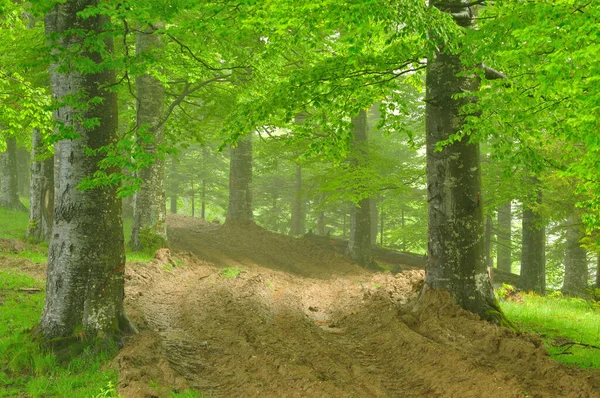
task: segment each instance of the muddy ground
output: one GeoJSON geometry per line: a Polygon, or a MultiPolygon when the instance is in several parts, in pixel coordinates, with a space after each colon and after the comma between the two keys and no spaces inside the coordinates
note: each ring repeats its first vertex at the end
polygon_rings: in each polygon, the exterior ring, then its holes
{"type": "Polygon", "coordinates": [[[149,381],[177,389],[196,388],[207,397],[594,397],[600,397],[600,373],[564,367],[547,356],[539,339],[489,324],[455,306],[446,295],[433,292],[418,302],[414,300],[423,278],[423,271],[407,270],[394,276],[390,273],[369,273],[351,263],[343,256],[304,239],[296,239],[271,233],[251,225],[233,227],[216,225],[180,216],[168,218],[172,251],[162,250],[151,264],[135,264],[127,269],[127,309],[141,331],[129,341],[115,362],[122,372],[118,390],[126,397],[168,396],[167,390],[149,387],[149,381]],[[222,267],[242,267],[237,277],[226,278],[222,267]]]}
{"type": "Polygon", "coordinates": [[[140,333],[126,339],[126,344],[112,364],[120,370],[118,390],[125,397],[168,397],[172,390],[198,389],[205,397],[563,397],[600,397],[600,372],[565,367],[548,357],[538,337],[521,334],[480,321],[478,317],[459,308],[443,293],[431,292],[416,301],[424,271],[406,268],[399,274],[366,272],[343,256],[304,238],[298,239],[271,233],[255,226],[220,226],[181,216],[170,216],[168,220],[171,249],[157,252],[155,260],[148,264],[130,263],[126,273],[126,308],[140,333]]]}

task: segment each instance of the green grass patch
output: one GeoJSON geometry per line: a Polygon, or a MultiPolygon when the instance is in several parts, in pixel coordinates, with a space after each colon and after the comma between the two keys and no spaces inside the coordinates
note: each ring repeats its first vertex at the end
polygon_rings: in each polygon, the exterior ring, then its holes
{"type": "Polygon", "coordinates": [[[234,267],[225,267],[219,272],[222,277],[229,279],[237,278],[242,271],[242,268],[234,267]]]}
{"type": "Polygon", "coordinates": [[[29,214],[25,212],[16,211],[0,208],[0,238],[9,239],[14,239],[23,240],[29,221],[29,214]]]}
{"type": "Polygon", "coordinates": [[[600,350],[576,345],[569,347],[568,345],[556,346],[570,341],[593,345],[600,346],[600,305],[596,302],[581,299],[545,296],[540,296],[532,294],[522,294],[523,302],[504,301],[500,304],[507,317],[518,324],[519,328],[524,331],[539,334],[544,340],[545,346],[551,357],[563,363],[584,368],[600,369],[600,350]]]}
{"type": "Polygon", "coordinates": [[[32,337],[29,331],[38,323],[44,300],[43,283],[23,275],[0,270],[0,397],[26,396],[31,397],[74,397],[117,396],[110,391],[105,395],[98,395],[107,391],[107,386],[117,384],[117,372],[103,368],[116,351],[94,353],[86,352],[66,364],[61,364],[53,353],[41,347],[32,337]],[[40,291],[31,293],[21,289],[40,289],[40,291]]]}

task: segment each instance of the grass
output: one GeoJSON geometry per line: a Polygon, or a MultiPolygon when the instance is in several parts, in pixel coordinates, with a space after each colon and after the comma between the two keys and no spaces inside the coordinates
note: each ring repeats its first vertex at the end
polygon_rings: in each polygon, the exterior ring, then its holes
{"type": "MultiPolygon", "coordinates": [[[[85,353],[66,364],[59,363],[55,355],[41,347],[32,337],[29,331],[38,323],[44,300],[43,283],[26,276],[14,272],[0,271],[0,309],[0,397],[26,396],[31,397],[93,397],[101,393],[109,384],[116,385],[117,373],[104,367],[116,351],[106,351],[95,354],[85,353]],[[33,294],[18,290],[22,288],[38,288],[42,291],[33,294]]],[[[117,396],[113,394],[105,397],[117,396]]]]}
{"type": "Polygon", "coordinates": [[[226,279],[230,279],[237,278],[239,275],[243,270],[242,268],[236,267],[226,267],[220,270],[220,275],[226,279]]]}
{"type": "Polygon", "coordinates": [[[523,302],[501,302],[501,306],[508,318],[517,323],[521,330],[539,334],[544,340],[545,346],[551,357],[563,363],[583,368],[589,368],[600,369],[600,350],[575,345],[570,348],[566,346],[558,347],[558,343],[570,341],[593,345],[600,346],[600,304],[593,302],[575,298],[565,298],[558,296],[540,296],[532,294],[522,294],[523,302]]]}
{"type": "Polygon", "coordinates": [[[0,207],[0,238],[22,240],[24,239],[26,229],[29,222],[29,214],[26,212],[7,210],[0,207]]]}

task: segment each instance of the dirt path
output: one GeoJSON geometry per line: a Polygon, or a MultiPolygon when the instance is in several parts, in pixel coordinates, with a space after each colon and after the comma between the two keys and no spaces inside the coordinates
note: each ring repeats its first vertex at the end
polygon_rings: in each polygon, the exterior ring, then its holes
{"type": "Polygon", "coordinates": [[[600,373],[569,369],[551,360],[540,346],[539,340],[488,324],[454,306],[444,294],[433,294],[416,306],[411,304],[422,279],[422,271],[407,271],[394,276],[388,273],[368,274],[339,256],[300,240],[272,234],[252,226],[228,229],[178,217],[169,219],[170,233],[178,252],[161,251],[153,264],[131,266],[127,273],[127,308],[142,332],[130,340],[115,362],[121,368],[120,391],[126,397],[168,396],[167,390],[156,385],[198,389],[208,397],[600,397],[600,373]],[[224,278],[221,266],[242,266],[244,270],[235,278],[224,278]]]}

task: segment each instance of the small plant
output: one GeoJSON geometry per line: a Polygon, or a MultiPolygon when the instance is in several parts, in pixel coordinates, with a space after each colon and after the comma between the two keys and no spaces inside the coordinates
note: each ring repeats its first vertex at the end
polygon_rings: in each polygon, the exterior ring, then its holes
{"type": "Polygon", "coordinates": [[[237,267],[225,267],[227,268],[223,268],[220,272],[220,275],[225,278],[230,279],[237,278],[242,271],[242,269],[237,267]]]}
{"type": "Polygon", "coordinates": [[[511,285],[507,284],[503,284],[500,288],[496,290],[496,295],[500,301],[507,301],[522,302],[523,300],[520,294],[520,290],[511,285]]]}
{"type": "Polygon", "coordinates": [[[267,281],[266,283],[267,287],[270,287],[268,288],[272,287],[272,282],[271,281],[267,281]]]}
{"type": "Polygon", "coordinates": [[[100,393],[94,396],[94,398],[119,398],[121,397],[116,390],[115,386],[113,385],[111,381],[109,381],[106,387],[101,389],[100,393]]]}

